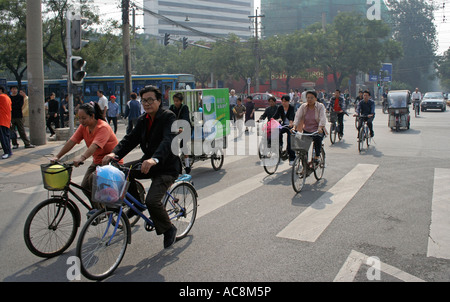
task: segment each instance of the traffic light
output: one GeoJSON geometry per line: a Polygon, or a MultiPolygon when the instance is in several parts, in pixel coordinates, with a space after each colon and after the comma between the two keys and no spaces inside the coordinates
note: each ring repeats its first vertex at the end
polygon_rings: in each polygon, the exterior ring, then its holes
{"type": "Polygon", "coordinates": [[[74,19],[70,21],[70,30],[71,46],[73,50],[80,50],[83,46],[89,42],[88,40],[83,40],[82,38],[83,34],[82,25],[86,23],[88,19],[82,18],[78,18],[80,19],[74,19]]]}
{"type": "Polygon", "coordinates": [[[170,34],[169,33],[165,33],[164,40],[164,46],[167,46],[169,43],[170,38],[170,34]]]}
{"type": "Polygon", "coordinates": [[[182,45],[183,49],[186,49],[188,45],[188,42],[186,37],[183,37],[182,41],[182,45]]]}
{"type": "Polygon", "coordinates": [[[85,64],[86,66],[86,61],[81,57],[77,56],[73,56],[71,57],[70,58],[70,63],[69,70],[70,68],[69,77],[71,83],[75,84],[79,84],[83,83],[83,80],[86,75],[86,73],[84,70],[85,64]]]}

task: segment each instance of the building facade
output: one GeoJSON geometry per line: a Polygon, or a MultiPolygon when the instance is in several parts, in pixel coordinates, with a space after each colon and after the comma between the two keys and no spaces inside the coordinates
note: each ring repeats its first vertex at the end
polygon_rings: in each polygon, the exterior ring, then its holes
{"type": "Polygon", "coordinates": [[[383,18],[383,12],[386,8],[382,0],[367,3],[367,0],[261,0],[262,13],[266,16],[262,18],[263,32],[263,36],[267,37],[282,34],[290,34],[297,30],[305,28],[315,23],[327,24],[331,23],[338,13],[343,12],[354,12],[366,15],[377,2],[380,6],[381,18],[383,18]]]}
{"type": "Polygon", "coordinates": [[[183,37],[187,37],[189,42],[193,42],[201,40],[210,41],[228,36],[231,33],[235,34],[243,39],[248,39],[251,35],[251,19],[249,18],[253,13],[254,9],[253,0],[188,0],[184,1],[172,0],[144,0],[144,32],[149,35],[161,38],[162,39],[167,32],[172,40],[178,40],[183,37]]]}

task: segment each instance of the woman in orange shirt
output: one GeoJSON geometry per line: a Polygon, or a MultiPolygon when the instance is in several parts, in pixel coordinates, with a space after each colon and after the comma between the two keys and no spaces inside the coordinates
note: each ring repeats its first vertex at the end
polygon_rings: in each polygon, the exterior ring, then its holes
{"type": "Polygon", "coordinates": [[[0,86],[0,140],[2,148],[4,152],[1,159],[6,159],[12,156],[12,152],[10,142],[10,131],[9,129],[11,125],[11,118],[12,102],[8,95],[5,94],[5,88],[2,86],[0,86]]]}
{"type": "MultiPolygon", "coordinates": [[[[53,161],[57,161],[68,152],[77,144],[84,140],[86,144],[87,148],[81,155],[74,159],[74,165],[77,167],[88,158],[92,156],[93,158],[93,163],[88,167],[81,185],[84,189],[84,193],[91,201],[92,181],[92,175],[95,171],[97,166],[101,165],[103,157],[111,152],[118,143],[116,136],[110,126],[105,120],[102,112],[98,104],[90,102],[92,103],[85,103],[79,107],[78,116],[80,125],[70,139],[66,143],[57,155],[56,157],[51,159],[53,161]]],[[[98,205],[91,202],[95,208],[99,208],[98,205]]]]}

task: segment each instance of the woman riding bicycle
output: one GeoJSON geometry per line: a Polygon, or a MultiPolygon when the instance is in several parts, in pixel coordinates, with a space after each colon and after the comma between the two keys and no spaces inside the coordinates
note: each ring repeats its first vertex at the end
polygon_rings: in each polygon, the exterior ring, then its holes
{"type": "Polygon", "coordinates": [[[318,102],[317,95],[316,91],[307,91],[306,96],[307,102],[301,105],[299,109],[296,113],[294,121],[294,125],[297,131],[302,132],[308,134],[318,132],[320,135],[314,135],[313,138],[315,154],[314,160],[318,160],[320,157],[322,142],[325,131],[326,122],[327,122],[325,110],[325,107],[322,103],[318,102]]]}
{"type": "MultiPolygon", "coordinates": [[[[82,182],[81,185],[84,188],[83,193],[91,200],[91,196],[93,177],[92,175],[95,171],[97,166],[102,164],[102,160],[105,155],[109,154],[118,143],[116,136],[110,126],[106,121],[98,104],[96,103],[85,103],[79,107],[78,114],[80,125],[70,139],[66,143],[56,156],[50,160],[53,161],[58,161],[77,144],[84,140],[86,144],[87,148],[81,155],[74,159],[74,165],[77,167],[92,155],[93,159],[93,163],[88,167],[82,182]]],[[[99,204],[91,201],[91,203],[94,208],[100,208],[99,204]]]]}

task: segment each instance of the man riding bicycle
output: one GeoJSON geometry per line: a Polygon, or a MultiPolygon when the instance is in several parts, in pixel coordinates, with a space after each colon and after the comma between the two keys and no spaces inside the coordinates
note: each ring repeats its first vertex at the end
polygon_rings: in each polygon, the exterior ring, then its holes
{"type": "Polygon", "coordinates": [[[420,101],[422,98],[421,91],[420,93],[418,88],[415,88],[415,91],[412,93],[411,98],[413,102],[413,110],[415,110],[415,106],[419,106],[419,112],[420,110],[420,101]]]}
{"type": "Polygon", "coordinates": [[[337,114],[337,118],[341,137],[342,137],[344,133],[343,132],[344,127],[343,118],[345,113],[346,115],[345,108],[345,102],[344,98],[340,95],[340,90],[336,89],[334,98],[332,97],[328,106],[327,111],[332,112],[336,112],[337,114]]]}
{"type": "Polygon", "coordinates": [[[354,116],[361,115],[365,115],[360,120],[358,124],[358,133],[363,124],[364,121],[367,121],[368,127],[370,131],[370,136],[373,137],[374,135],[373,126],[373,122],[372,124],[375,114],[375,102],[371,99],[371,95],[369,91],[365,90],[363,94],[363,100],[359,102],[355,113],[354,116]]]}

